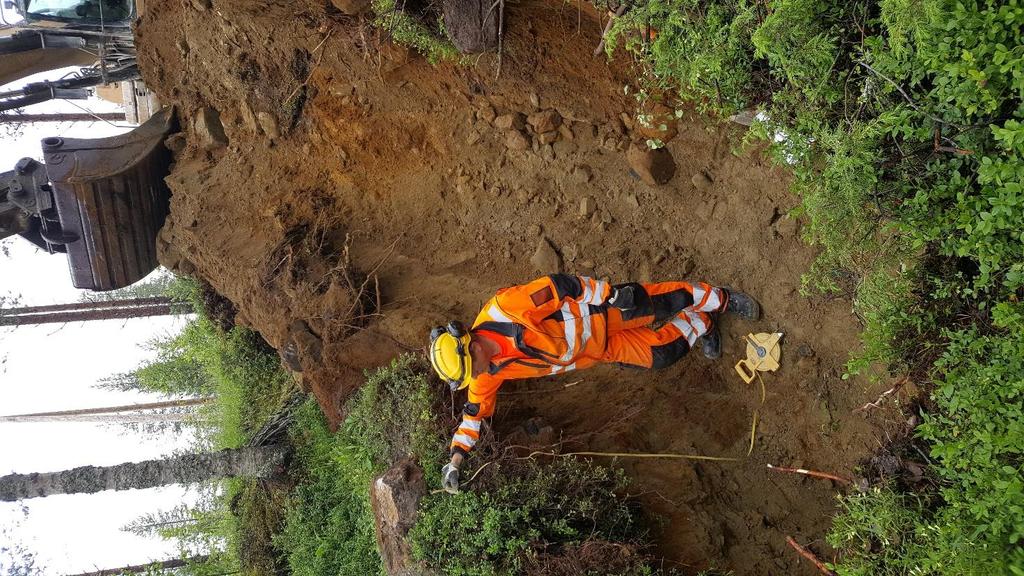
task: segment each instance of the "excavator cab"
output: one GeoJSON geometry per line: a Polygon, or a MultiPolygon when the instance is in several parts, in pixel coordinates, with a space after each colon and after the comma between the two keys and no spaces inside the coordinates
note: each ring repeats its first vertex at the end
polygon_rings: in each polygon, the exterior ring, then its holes
{"type": "Polygon", "coordinates": [[[168,213],[170,193],[165,181],[173,157],[164,144],[165,138],[177,127],[173,108],[165,108],[130,133],[101,139],[43,138],[42,143],[44,164],[27,157],[19,161],[14,170],[0,174],[0,238],[18,234],[50,253],[66,253],[75,288],[103,291],[121,288],[140,280],[157,267],[156,237],[168,213]]]}
{"type": "Polygon", "coordinates": [[[22,17],[31,22],[46,21],[59,22],[72,25],[128,26],[135,15],[135,0],[14,0],[15,8],[22,17]]]}

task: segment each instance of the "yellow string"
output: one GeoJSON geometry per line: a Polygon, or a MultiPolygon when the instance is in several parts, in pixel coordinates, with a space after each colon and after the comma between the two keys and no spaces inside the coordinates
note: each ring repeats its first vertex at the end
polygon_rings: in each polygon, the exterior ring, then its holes
{"type": "Polygon", "coordinates": [[[538,455],[546,455],[556,457],[583,456],[604,456],[619,457],[642,458],[658,458],[681,459],[716,461],[739,461],[739,458],[710,456],[689,454],[669,453],[626,453],[606,452],[588,451],[561,453],[539,451],[535,451],[522,459],[528,459],[538,455]]]}
{"type": "Polygon", "coordinates": [[[758,410],[755,410],[753,414],[752,427],[751,429],[750,442],[747,453],[748,458],[751,454],[754,446],[755,440],[755,436],[758,420],[758,410]]]}

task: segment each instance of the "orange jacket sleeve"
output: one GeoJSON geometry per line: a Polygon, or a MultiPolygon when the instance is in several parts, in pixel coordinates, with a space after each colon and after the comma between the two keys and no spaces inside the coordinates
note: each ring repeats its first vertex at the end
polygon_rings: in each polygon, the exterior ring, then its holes
{"type": "Polygon", "coordinates": [[[474,447],[479,437],[480,426],[483,419],[492,416],[495,409],[497,392],[503,380],[498,377],[485,373],[470,381],[468,388],[468,399],[460,425],[453,436],[451,447],[452,452],[460,452],[465,456],[474,447]]]}

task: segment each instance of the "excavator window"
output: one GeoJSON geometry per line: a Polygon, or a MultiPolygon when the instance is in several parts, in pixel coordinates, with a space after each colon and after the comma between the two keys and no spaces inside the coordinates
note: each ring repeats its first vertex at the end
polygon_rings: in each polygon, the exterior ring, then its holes
{"type": "Polygon", "coordinates": [[[132,17],[134,4],[134,0],[24,0],[25,14],[26,18],[55,19],[88,23],[97,23],[106,22],[111,23],[124,22],[132,17]]]}

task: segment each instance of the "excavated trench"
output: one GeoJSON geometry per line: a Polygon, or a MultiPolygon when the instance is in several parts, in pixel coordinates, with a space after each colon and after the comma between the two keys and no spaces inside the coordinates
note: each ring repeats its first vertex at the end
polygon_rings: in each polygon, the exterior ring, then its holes
{"type": "Polygon", "coordinates": [[[605,366],[559,378],[511,383],[501,393],[495,427],[510,433],[535,416],[584,449],[620,452],[679,452],[740,457],[739,463],[621,459],[645,508],[666,518],[655,552],[687,574],[714,565],[743,574],[815,574],[784,542],[788,534],[825,552],[823,538],[835,505],[835,488],[827,482],[768,473],[766,463],[815,468],[848,474],[875,443],[876,425],[851,410],[876,397],[881,386],[839,376],[859,326],[847,300],[800,297],[798,282],[815,255],[798,237],[797,223],[784,216],[798,201],[788,193],[788,177],[755,150],[737,155],[738,128],[686,114],[668,146],[678,168],[668,185],[651,186],[630,175],[625,152],[636,132],[630,120],[636,104],[623,87],[637,87],[628,61],[592,57],[603,27],[594,13],[557,1],[508,5],[500,77],[493,53],[460,65],[434,64],[389,42],[364,20],[329,13],[318,3],[235,0],[150,2],[136,32],[145,79],[165,102],[176,104],[187,131],[173,142],[178,160],[168,180],[173,192],[171,215],[159,240],[163,264],[202,277],[238,307],[237,321],[258,330],[302,376],[332,422],[338,422],[340,402],[362,381],[362,370],[385,362],[402,351],[422,349],[430,327],[457,316],[469,320],[495,290],[561,266],[567,272],[609,277],[616,281],[688,278],[741,288],[761,299],[765,318],[750,326],[726,319],[723,361],[710,362],[695,354],[656,374],[605,366]],[[782,369],[766,378],[767,400],[733,373],[746,331],[783,331],[785,339],[782,369]],[[502,115],[557,110],[564,127],[546,136],[502,130],[502,115]],[[754,453],[747,459],[752,410],[760,408],[754,453]]]}

